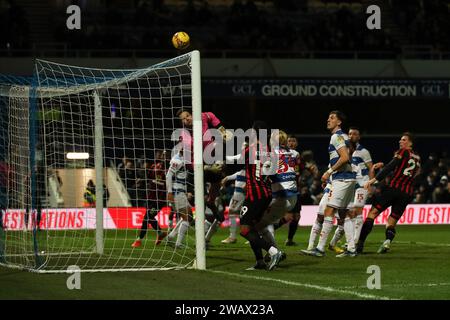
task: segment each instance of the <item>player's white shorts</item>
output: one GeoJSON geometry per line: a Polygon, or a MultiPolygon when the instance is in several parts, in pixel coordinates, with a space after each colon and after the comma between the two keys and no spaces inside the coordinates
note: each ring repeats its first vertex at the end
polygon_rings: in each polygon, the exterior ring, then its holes
{"type": "Polygon", "coordinates": [[[348,180],[332,180],[332,186],[331,191],[329,197],[327,206],[338,209],[346,209],[353,198],[354,194],[356,181],[348,180]]]}
{"type": "Polygon", "coordinates": [[[355,190],[354,197],[352,201],[348,206],[348,209],[357,208],[363,208],[366,203],[368,196],[368,190],[360,187],[355,190]]]}
{"type": "Polygon", "coordinates": [[[177,212],[185,210],[187,208],[191,208],[191,206],[189,202],[185,193],[179,192],[181,193],[177,193],[174,195],[174,199],[175,209],[177,212]]]}
{"type": "Polygon", "coordinates": [[[286,213],[294,208],[297,202],[297,195],[286,197],[279,197],[273,198],[270,204],[268,210],[264,214],[261,220],[260,224],[265,226],[268,225],[273,224],[279,221],[286,213]]]}
{"type": "MultiPolygon", "coordinates": [[[[323,215],[328,203],[331,186],[327,186],[326,191],[323,195],[320,202],[319,201],[318,215],[324,216],[323,215]]],[[[337,212],[336,211],[335,216],[338,220],[339,218],[339,213],[337,212]]]]}
{"type": "Polygon", "coordinates": [[[245,199],[245,194],[241,192],[234,192],[229,204],[229,210],[234,214],[240,215],[239,214],[240,210],[245,199]]]}

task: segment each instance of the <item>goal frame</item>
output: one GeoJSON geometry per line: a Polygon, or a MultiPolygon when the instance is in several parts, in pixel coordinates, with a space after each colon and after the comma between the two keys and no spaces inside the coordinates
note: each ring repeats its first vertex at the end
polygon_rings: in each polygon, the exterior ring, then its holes
{"type": "MultiPolygon", "coordinates": [[[[204,234],[205,210],[204,192],[203,159],[202,105],[200,53],[197,49],[184,55],[190,55],[192,112],[193,120],[193,161],[195,204],[195,257],[192,269],[206,270],[206,250],[204,234]]],[[[95,123],[94,152],[95,150],[94,168],[96,175],[97,197],[102,200],[103,188],[103,128],[101,112],[101,93],[95,90],[93,94],[94,98],[95,123]]],[[[30,141],[30,167],[34,166],[35,160],[36,118],[38,106],[38,101],[41,96],[35,78],[30,86],[29,103],[30,117],[29,122],[31,134],[30,141]]],[[[103,201],[96,201],[95,253],[102,256],[104,249],[103,208],[103,201]]],[[[22,266],[6,263],[1,266],[16,268],[38,273],[66,273],[71,271],[63,270],[47,270],[40,260],[36,236],[36,230],[32,230],[33,234],[36,267],[22,266]]],[[[105,268],[80,270],[80,272],[108,272],[180,269],[185,267],[162,268],[154,267],[135,268],[105,268]]],[[[31,184],[32,188],[31,210],[35,210],[36,184],[36,179],[32,169],[31,184]]],[[[162,68],[168,62],[179,59],[182,55],[154,65],[155,68],[162,68]]]]}

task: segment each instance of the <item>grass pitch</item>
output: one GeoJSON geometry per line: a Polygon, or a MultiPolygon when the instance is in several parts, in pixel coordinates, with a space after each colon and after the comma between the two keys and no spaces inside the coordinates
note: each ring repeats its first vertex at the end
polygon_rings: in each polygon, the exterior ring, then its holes
{"type": "MultiPolygon", "coordinates": [[[[224,245],[219,242],[227,236],[228,230],[220,230],[213,239],[213,245],[207,252],[207,271],[185,270],[130,272],[81,273],[81,290],[68,290],[66,284],[68,274],[37,274],[0,267],[0,299],[143,299],[164,300],[169,299],[187,300],[191,299],[246,300],[339,299],[450,299],[450,224],[441,226],[399,226],[397,235],[389,253],[381,255],[375,253],[384,238],[384,227],[375,227],[367,242],[364,254],[354,258],[336,259],[334,252],[328,252],[324,259],[299,255],[299,250],[305,248],[310,228],[299,227],[295,240],[298,245],[293,247],[284,247],[288,228],[281,228],[276,235],[281,248],[287,253],[287,258],[275,271],[244,271],[254,263],[250,247],[244,244],[244,239],[240,237],[237,244],[224,245]],[[367,285],[368,278],[372,275],[366,271],[370,265],[379,266],[381,271],[381,289],[368,290],[367,285]]],[[[129,233],[129,239],[123,239],[126,247],[134,240],[135,233],[129,233]]]]}

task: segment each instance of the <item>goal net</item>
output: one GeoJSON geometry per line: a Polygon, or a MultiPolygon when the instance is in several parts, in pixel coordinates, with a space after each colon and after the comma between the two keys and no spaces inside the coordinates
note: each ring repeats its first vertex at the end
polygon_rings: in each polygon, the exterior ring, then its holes
{"type": "Polygon", "coordinates": [[[2,217],[0,263],[41,272],[65,272],[74,266],[82,271],[126,271],[170,269],[192,267],[205,269],[204,220],[201,126],[200,60],[198,50],[147,68],[132,70],[112,70],[77,67],[40,60],[36,60],[35,83],[31,86],[11,87],[8,97],[8,127],[5,160],[7,192],[5,209],[2,217]],[[177,133],[183,126],[176,114],[178,109],[190,108],[194,119],[193,138],[194,162],[183,165],[186,172],[181,183],[187,186],[187,197],[195,209],[196,219],[191,223],[184,240],[175,247],[177,224],[181,219],[173,204],[167,201],[165,177],[171,158],[177,154],[177,133]],[[174,229],[170,238],[165,235],[174,229]]]}

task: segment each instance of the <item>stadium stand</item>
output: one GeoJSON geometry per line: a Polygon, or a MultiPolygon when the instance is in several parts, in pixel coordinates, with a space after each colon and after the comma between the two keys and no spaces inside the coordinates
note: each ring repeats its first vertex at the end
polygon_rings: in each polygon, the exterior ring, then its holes
{"type": "Polygon", "coordinates": [[[427,52],[446,51],[450,49],[447,33],[450,26],[449,0],[377,1],[389,10],[383,10],[384,28],[368,34],[358,26],[365,23],[364,1],[245,1],[237,0],[201,1],[135,0],[130,7],[130,1],[59,1],[52,3],[50,11],[43,8],[50,5],[49,1],[35,2],[24,0],[2,0],[0,4],[0,16],[5,32],[0,44],[3,54],[13,51],[17,54],[30,54],[29,50],[50,49],[67,53],[78,50],[112,50],[120,52],[132,50],[169,50],[171,45],[169,40],[174,29],[182,28],[188,32],[196,35],[193,45],[204,52],[230,50],[249,51],[254,55],[263,51],[294,53],[335,50],[340,51],[383,51],[397,54],[413,46],[427,52]],[[66,16],[57,13],[71,4],[79,4],[83,13],[83,29],[72,33],[65,28],[66,16]],[[39,13],[29,20],[29,14],[22,8],[30,6],[39,13]]]}

